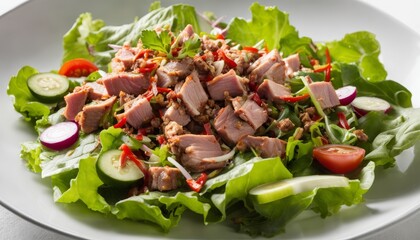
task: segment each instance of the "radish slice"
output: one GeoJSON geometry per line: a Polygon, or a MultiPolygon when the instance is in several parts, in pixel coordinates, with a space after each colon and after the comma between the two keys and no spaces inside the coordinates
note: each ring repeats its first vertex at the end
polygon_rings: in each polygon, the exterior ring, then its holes
{"type": "Polygon", "coordinates": [[[341,105],[347,105],[351,103],[356,97],[357,93],[357,91],[356,87],[352,86],[346,86],[336,90],[336,93],[339,99],[341,105]]]}
{"type": "Polygon", "coordinates": [[[386,101],[382,99],[375,97],[356,97],[351,104],[353,108],[358,115],[363,116],[369,112],[372,111],[382,112],[386,113],[391,109],[391,105],[386,101]]]}
{"type": "Polygon", "coordinates": [[[40,142],[46,147],[55,150],[61,150],[69,147],[75,143],[78,139],[79,135],[79,130],[78,125],[74,122],[61,122],[46,129],[40,136],[40,142]]]}
{"type": "Polygon", "coordinates": [[[250,190],[249,193],[259,204],[263,204],[275,201],[292,195],[297,194],[308,191],[311,191],[317,188],[347,187],[349,186],[349,182],[348,178],[342,176],[330,175],[312,175],[306,176],[297,177],[290,179],[281,180],[276,182],[268,183],[258,186],[250,190]]]}

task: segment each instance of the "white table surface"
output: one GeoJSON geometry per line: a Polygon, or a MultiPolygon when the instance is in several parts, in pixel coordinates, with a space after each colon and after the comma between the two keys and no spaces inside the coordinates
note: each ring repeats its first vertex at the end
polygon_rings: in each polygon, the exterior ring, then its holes
{"type": "MultiPolygon", "coordinates": [[[[70,240],[71,238],[62,235],[58,233],[47,230],[23,219],[1,206],[0,207],[0,239],[29,240],[47,240],[51,239],[58,240],[70,240]]],[[[420,0],[359,0],[368,4],[369,4],[394,17],[415,31],[420,35],[420,0]]],[[[397,223],[390,226],[364,238],[365,239],[396,239],[401,240],[410,239],[420,239],[420,212],[416,212],[397,223]]],[[[0,15],[5,14],[10,10],[22,3],[26,2],[26,0],[0,0],[0,15]]]]}

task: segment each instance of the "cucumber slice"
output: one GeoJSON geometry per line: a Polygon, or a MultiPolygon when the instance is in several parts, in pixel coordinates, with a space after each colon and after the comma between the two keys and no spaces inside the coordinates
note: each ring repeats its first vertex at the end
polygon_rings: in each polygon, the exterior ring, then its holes
{"type": "Polygon", "coordinates": [[[342,176],[328,175],[312,175],[310,176],[305,176],[292,178],[270,183],[264,184],[256,187],[250,190],[249,193],[254,200],[261,204],[272,202],[292,195],[297,194],[304,192],[313,190],[316,188],[344,187],[349,187],[348,178],[342,176]]]}
{"type": "Polygon", "coordinates": [[[122,151],[114,149],[115,150],[110,150],[103,153],[99,156],[96,165],[98,175],[105,184],[112,186],[127,186],[133,184],[145,176],[140,169],[131,161],[127,161],[125,166],[123,167],[120,166],[120,156],[122,151]]]}
{"type": "Polygon", "coordinates": [[[28,78],[27,85],[32,94],[39,100],[43,102],[49,103],[56,102],[60,100],[67,94],[69,87],[69,80],[65,77],[61,75],[53,73],[37,73],[28,78]]]}

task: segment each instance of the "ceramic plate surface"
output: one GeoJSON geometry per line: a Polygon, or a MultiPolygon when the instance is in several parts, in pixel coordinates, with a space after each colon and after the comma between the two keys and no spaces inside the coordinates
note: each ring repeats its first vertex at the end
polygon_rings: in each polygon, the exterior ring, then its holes
{"type": "MultiPolygon", "coordinates": [[[[168,234],[163,234],[153,227],[135,222],[118,220],[88,210],[80,204],[66,205],[54,204],[49,180],[41,179],[39,175],[29,172],[19,156],[20,143],[36,138],[34,132],[20,117],[14,110],[10,99],[6,94],[8,80],[24,65],[30,65],[41,71],[48,71],[59,68],[62,52],[61,44],[63,35],[72,25],[81,12],[92,12],[94,17],[104,19],[108,25],[117,25],[132,22],[135,16],[141,16],[147,12],[150,1],[134,1],[74,0],[70,1],[56,0],[32,0],[0,18],[0,130],[0,203],[19,215],[42,226],[76,237],[92,239],[132,239],[169,238],[173,239],[198,238],[230,239],[249,238],[222,224],[203,226],[201,217],[191,214],[185,214],[179,225],[168,234]]],[[[299,31],[301,35],[312,37],[316,41],[341,39],[346,33],[361,30],[367,30],[375,33],[382,46],[381,58],[385,64],[389,78],[400,82],[413,92],[413,104],[420,107],[420,94],[416,91],[420,86],[415,71],[420,69],[420,37],[391,17],[371,7],[356,1],[318,0],[284,0],[280,1],[259,1],[265,5],[277,5],[280,9],[290,13],[290,21],[299,31]]],[[[398,166],[390,170],[378,170],[376,180],[371,190],[366,196],[365,204],[343,209],[339,214],[325,219],[309,214],[300,216],[288,225],[285,234],[280,236],[285,239],[294,238],[332,239],[354,238],[382,229],[415,211],[420,207],[420,176],[417,171],[420,167],[420,161],[412,161],[420,156],[420,145],[403,153],[398,159],[398,166]]],[[[195,5],[198,11],[210,10],[220,16],[226,16],[226,21],[234,16],[251,17],[248,8],[253,1],[183,1],[195,5]]],[[[163,1],[161,5],[166,6],[177,1],[163,1]]]]}

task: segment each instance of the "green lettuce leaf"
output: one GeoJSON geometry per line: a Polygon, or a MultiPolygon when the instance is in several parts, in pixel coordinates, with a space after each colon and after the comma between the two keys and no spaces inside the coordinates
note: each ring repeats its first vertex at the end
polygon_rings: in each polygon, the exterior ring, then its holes
{"type": "Polygon", "coordinates": [[[104,22],[100,20],[93,20],[90,13],[81,14],[71,29],[65,34],[63,43],[64,51],[63,62],[78,57],[86,58],[94,62],[104,70],[113,56],[114,52],[109,46],[109,44],[123,45],[125,43],[129,43],[133,46],[136,46],[141,34],[143,30],[150,29],[154,29],[157,27],[169,27],[172,32],[177,33],[184,29],[186,25],[191,24],[195,32],[199,33],[201,30],[200,24],[194,7],[182,4],[178,4],[163,8],[159,8],[155,4],[152,11],[140,18],[136,20],[132,23],[119,26],[105,26],[104,22]]]}
{"type": "Polygon", "coordinates": [[[240,226],[240,230],[246,232],[252,236],[263,235],[261,236],[271,237],[279,233],[284,232],[286,224],[305,210],[311,210],[320,214],[321,217],[327,217],[339,211],[343,205],[354,205],[363,202],[363,196],[373,184],[375,163],[370,162],[361,171],[357,179],[349,181],[349,187],[343,188],[317,188],[311,191],[294,195],[265,204],[259,204],[253,201],[254,210],[235,220],[240,226]]]}
{"type": "MultiPolygon", "coordinates": [[[[332,41],[325,44],[328,48],[333,61],[344,63],[349,63],[356,64],[363,78],[364,79],[370,82],[378,82],[386,79],[387,73],[383,65],[379,59],[380,49],[380,45],[374,34],[366,31],[360,31],[344,35],[344,38],[338,41],[332,41]]],[[[325,51],[321,47],[321,52],[325,51]]]]}
{"type": "Polygon", "coordinates": [[[304,51],[312,55],[313,51],[311,50],[310,45],[312,43],[311,39],[304,37],[300,38],[296,29],[290,23],[288,14],[279,10],[277,7],[266,7],[254,2],[250,8],[252,14],[252,18],[250,21],[240,18],[234,18],[229,24],[227,33],[227,37],[244,46],[254,46],[263,39],[269,49],[279,49],[283,54],[284,57],[294,53],[304,51]]]}
{"type": "Polygon", "coordinates": [[[292,175],[283,164],[279,157],[266,159],[256,158],[246,161],[249,157],[249,155],[243,155],[239,154],[235,159],[235,167],[223,174],[221,174],[214,178],[208,180],[202,191],[203,194],[210,193],[210,197],[216,208],[220,211],[221,215],[218,221],[225,220],[227,208],[231,205],[239,201],[246,201],[249,189],[266,182],[270,182],[282,179],[291,178],[292,175]],[[219,191],[221,186],[224,190],[219,191]],[[237,164],[242,161],[244,163],[237,164]]]}
{"type": "Polygon", "coordinates": [[[7,90],[7,94],[12,97],[13,105],[16,111],[20,113],[26,121],[30,121],[31,123],[35,124],[36,120],[46,117],[50,114],[50,109],[53,105],[48,105],[40,102],[32,95],[27,85],[27,79],[38,72],[37,70],[29,66],[23,66],[18,72],[16,76],[11,77],[7,90]]]}
{"type": "Polygon", "coordinates": [[[356,64],[351,64],[342,63],[338,64],[334,64],[333,69],[334,79],[339,86],[348,85],[354,85],[357,89],[358,96],[374,96],[385,100],[392,104],[406,108],[412,106],[411,97],[412,95],[410,91],[402,85],[392,80],[386,80],[378,82],[372,82],[367,80],[360,75],[359,70],[356,64]]]}
{"type": "MultiPolygon", "coordinates": [[[[89,157],[84,158],[79,161],[79,170],[76,178],[70,181],[70,188],[65,191],[61,193],[61,190],[58,185],[54,187],[54,196],[56,202],[65,203],[71,203],[80,200],[85,203],[88,208],[94,211],[98,211],[103,213],[107,213],[111,211],[111,207],[105,200],[98,192],[98,189],[103,183],[98,176],[96,172],[96,157],[89,157]]],[[[55,179],[56,184],[59,180],[55,179]]],[[[69,176],[64,174],[63,176],[69,176]]]]}
{"type": "Polygon", "coordinates": [[[41,144],[37,141],[32,141],[30,142],[26,142],[21,144],[21,150],[20,157],[27,162],[26,163],[26,164],[29,169],[34,172],[39,173],[43,170],[41,168],[40,166],[41,162],[40,155],[43,150],[41,144]]]}
{"type": "MultiPolygon", "coordinates": [[[[380,132],[374,139],[372,143],[372,151],[367,154],[365,158],[366,160],[373,161],[379,166],[390,167],[395,164],[395,157],[405,150],[413,146],[420,138],[420,108],[409,108],[407,109],[396,109],[397,114],[384,119],[379,115],[370,115],[366,118],[373,118],[373,121],[381,122],[380,126],[384,127],[378,132],[380,132]]],[[[362,121],[361,126],[365,126],[365,121],[362,121]]]]}
{"type": "Polygon", "coordinates": [[[89,134],[80,138],[70,149],[66,149],[61,151],[51,151],[44,149],[40,155],[42,172],[41,175],[43,178],[52,176],[53,175],[72,170],[78,168],[80,160],[88,157],[98,148],[99,144],[97,136],[93,134],[89,134]]]}

